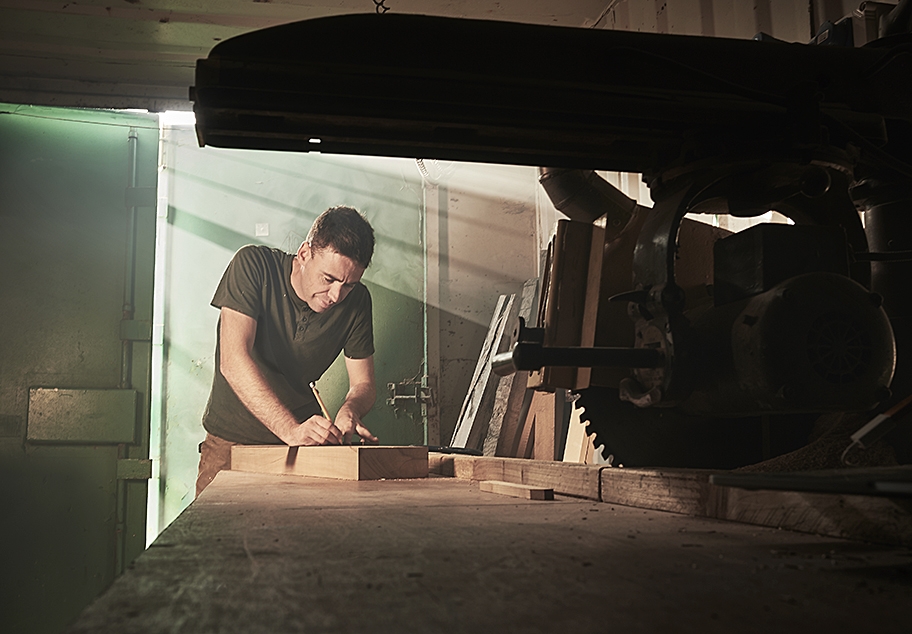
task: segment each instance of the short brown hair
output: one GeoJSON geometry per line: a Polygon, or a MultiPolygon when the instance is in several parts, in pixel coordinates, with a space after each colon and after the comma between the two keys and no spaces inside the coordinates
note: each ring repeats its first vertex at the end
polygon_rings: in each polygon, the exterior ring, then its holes
{"type": "Polygon", "coordinates": [[[372,257],[375,242],[373,229],[365,217],[356,209],[346,206],[334,206],[321,213],[313,223],[306,240],[314,250],[318,251],[328,247],[341,255],[348,257],[363,268],[367,268],[372,257]]]}

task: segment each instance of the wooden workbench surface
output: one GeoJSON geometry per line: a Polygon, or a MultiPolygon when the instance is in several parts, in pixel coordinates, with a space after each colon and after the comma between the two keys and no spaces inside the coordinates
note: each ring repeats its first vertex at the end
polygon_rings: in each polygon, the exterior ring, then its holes
{"type": "Polygon", "coordinates": [[[554,501],[525,500],[481,492],[476,482],[451,478],[359,482],[222,471],[213,483],[81,617],[68,632],[164,633],[301,632],[464,632],[473,634],[511,632],[860,632],[908,632],[912,606],[912,551],[558,496],[554,501]]]}

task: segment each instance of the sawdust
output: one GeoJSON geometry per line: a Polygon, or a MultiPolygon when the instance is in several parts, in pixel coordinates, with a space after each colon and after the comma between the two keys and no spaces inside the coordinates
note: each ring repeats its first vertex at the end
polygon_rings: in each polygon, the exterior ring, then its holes
{"type": "Polygon", "coordinates": [[[809,444],[799,449],[756,464],[744,466],[734,470],[741,472],[787,472],[850,468],[857,467],[894,466],[898,464],[893,448],[883,440],[878,440],[865,450],[854,449],[850,455],[852,463],[851,467],[843,463],[841,459],[843,453],[851,442],[850,436],[867,423],[871,416],[869,413],[834,413],[823,415],[817,419],[809,444]]]}

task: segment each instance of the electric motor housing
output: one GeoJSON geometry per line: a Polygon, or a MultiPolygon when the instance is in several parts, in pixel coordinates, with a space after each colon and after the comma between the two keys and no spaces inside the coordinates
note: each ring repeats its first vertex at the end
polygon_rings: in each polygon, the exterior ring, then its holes
{"type": "Polygon", "coordinates": [[[709,312],[695,327],[702,350],[697,373],[702,379],[682,407],[686,411],[720,415],[753,415],[767,413],[784,413],[868,410],[887,397],[896,362],[896,348],[892,328],[879,297],[848,277],[830,272],[812,272],[787,279],[767,291],[709,312]]]}

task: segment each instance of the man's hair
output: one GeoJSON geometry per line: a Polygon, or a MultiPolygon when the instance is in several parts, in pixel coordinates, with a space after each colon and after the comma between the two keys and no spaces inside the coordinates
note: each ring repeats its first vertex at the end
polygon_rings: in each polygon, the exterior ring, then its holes
{"type": "Polygon", "coordinates": [[[318,216],[311,228],[306,239],[312,249],[318,251],[327,248],[349,258],[365,269],[370,263],[375,243],[373,229],[365,217],[354,208],[346,206],[336,206],[328,209],[318,216]]]}

